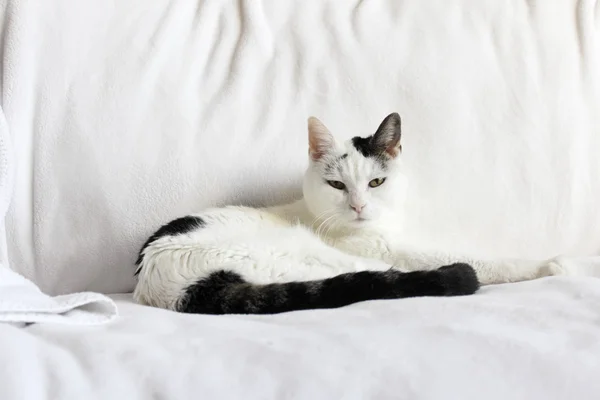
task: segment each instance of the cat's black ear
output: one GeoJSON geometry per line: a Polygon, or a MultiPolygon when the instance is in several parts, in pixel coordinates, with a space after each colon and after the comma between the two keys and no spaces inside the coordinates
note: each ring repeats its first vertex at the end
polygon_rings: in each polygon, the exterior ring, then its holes
{"type": "Polygon", "coordinates": [[[335,146],[335,140],[333,136],[324,124],[320,120],[315,117],[310,117],[308,120],[309,150],[310,157],[314,161],[318,161],[326,154],[332,151],[335,146]]]}
{"type": "Polygon", "coordinates": [[[401,119],[399,114],[394,112],[388,115],[382,122],[373,136],[373,141],[374,147],[378,149],[382,153],[394,158],[400,154],[401,150],[401,119]]]}

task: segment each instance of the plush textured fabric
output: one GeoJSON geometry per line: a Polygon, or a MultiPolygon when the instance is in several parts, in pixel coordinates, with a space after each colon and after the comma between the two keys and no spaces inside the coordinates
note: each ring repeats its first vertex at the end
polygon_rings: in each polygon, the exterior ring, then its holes
{"type": "Polygon", "coordinates": [[[124,296],[115,297],[122,316],[115,323],[98,327],[76,327],[37,325],[21,330],[0,324],[0,353],[6,362],[0,364],[0,399],[113,399],[144,400],[152,398],[179,399],[382,399],[431,400],[445,399],[528,400],[596,400],[599,392],[600,328],[598,321],[598,305],[600,301],[600,280],[581,278],[546,278],[538,281],[486,287],[477,295],[451,299],[427,298],[359,303],[342,309],[299,312],[272,316],[209,316],[180,314],[133,304],[124,296]]]}
{"type": "MultiPolygon", "coordinates": [[[[548,257],[560,253],[591,255],[599,253],[600,147],[600,3],[590,0],[527,1],[523,0],[351,0],[179,1],[9,0],[2,3],[1,100],[15,151],[15,190],[6,224],[11,265],[52,294],[89,289],[110,292],[132,290],[135,255],[144,241],[163,221],[213,205],[229,203],[269,204],[296,197],[306,158],[306,117],[314,113],[343,138],[368,132],[390,111],[403,114],[403,155],[412,178],[408,224],[415,242],[438,248],[494,256],[548,257]]],[[[229,398],[484,399],[598,399],[600,280],[591,278],[565,277],[483,288],[476,296],[451,299],[427,298],[357,304],[347,308],[266,316],[188,316],[132,304],[123,295],[116,299],[122,316],[116,323],[94,328],[38,324],[22,329],[0,323],[0,398],[66,399],[229,398]]],[[[571,261],[584,268],[598,266],[598,258],[571,261]]]]}
{"type": "Polygon", "coordinates": [[[169,219],[207,207],[226,203],[269,204],[298,197],[300,177],[306,164],[306,117],[317,114],[341,138],[370,132],[389,111],[402,113],[404,155],[412,180],[408,226],[417,244],[480,255],[544,258],[560,253],[595,255],[599,250],[600,157],[600,77],[599,6],[592,0],[523,1],[468,0],[276,1],[129,1],[125,2],[12,0],[4,4],[3,36],[2,101],[17,155],[16,186],[8,219],[9,247],[14,267],[51,293],[85,290],[115,292],[132,290],[135,253],[150,233],[169,219]]]}
{"type": "Polygon", "coordinates": [[[24,278],[11,269],[6,252],[6,243],[4,233],[4,219],[10,202],[14,180],[14,160],[11,141],[4,115],[0,107],[0,258],[0,322],[6,322],[16,325],[23,325],[27,323],[44,322],[75,324],[95,324],[111,321],[117,314],[116,306],[110,298],[97,293],[78,293],[52,297],[42,293],[34,283],[24,278]]]}

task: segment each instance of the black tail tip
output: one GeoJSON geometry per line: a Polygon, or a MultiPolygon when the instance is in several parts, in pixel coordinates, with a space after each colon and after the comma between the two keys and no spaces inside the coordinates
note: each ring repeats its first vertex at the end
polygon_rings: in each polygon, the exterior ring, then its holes
{"type": "Polygon", "coordinates": [[[481,287],[475,271],[469,264],[461,263],[453,264],[441,267],[437,271],[440,273],[446,296],[454,296],[469,295],[475,293],[481,287]]]}

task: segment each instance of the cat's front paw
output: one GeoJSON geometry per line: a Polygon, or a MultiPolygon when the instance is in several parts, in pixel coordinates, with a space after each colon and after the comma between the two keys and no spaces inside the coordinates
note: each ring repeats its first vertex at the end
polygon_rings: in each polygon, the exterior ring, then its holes
{"type": "Polygon", "coordinates": [[[545,261],[544,261],[538,270],[538,274],[537,278],[547,277],[552,276],[565,276],[572,275],[569,269],[566,267],[562,257],[558,256],[545,261]]]}

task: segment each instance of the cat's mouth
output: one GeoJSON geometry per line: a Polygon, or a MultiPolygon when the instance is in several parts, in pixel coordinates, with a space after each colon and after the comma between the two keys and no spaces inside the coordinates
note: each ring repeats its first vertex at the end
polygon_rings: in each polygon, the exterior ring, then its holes
{"type": "Polygon", "coordinates": [[[369,218],[369,215],[364,214],[366,213],[361,213],[353,212],[349,217],[350,223],[355,224],[363,224],[371,220],[373,218],[369,218]]]}

